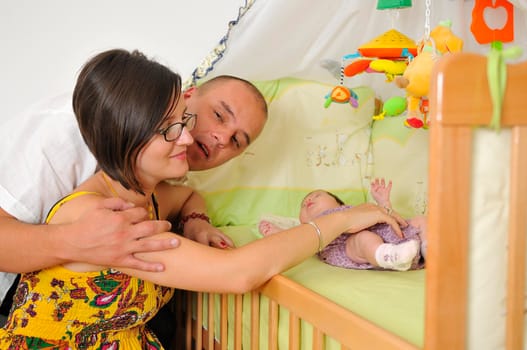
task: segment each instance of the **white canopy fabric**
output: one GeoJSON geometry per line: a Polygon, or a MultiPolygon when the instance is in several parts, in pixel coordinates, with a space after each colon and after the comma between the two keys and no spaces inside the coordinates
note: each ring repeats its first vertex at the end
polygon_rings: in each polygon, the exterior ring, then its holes
{"type": "MultiPolygon", "coordinates": [[[[230,74],[243,77],[250,80],[271,80],[288,76],[330,83],[335,82],[336,76],[322,66],[321,61],[330,60],[340,62],[344,55],[356,52],[358,47],[391,29],[395,29],[416,41],[426,37],[427,2],[430,10],[429,22],[432,29],[444,20],[451,20],[453,33],[464,40],[464,51],[487,53],[491,45],[477,43],[470,30],[474,1],[460,0],[414,0],[410,8],[391,10],[376,10],[377,2],[372,0],[286,0],[248,0],[240,7],[239,16],[230,23],[228,32],[221,38],[220,42],[196,69],[186,84],[191,84],[206,76],[207,79],[220,74],[230,74]]],[[[515,41],[504,45],[519,45],[527,53],[527,24],[524,0],[516,0],[517,6],[514,11],[515,41]]],[[[354,77],[353,85],[376,84],[376,80],[383,82],[385,78],[377,79],[375,74],[361,74],[354,77]]],[[[485,16],[499,22],[499,13],[491,11],[485,16]]]]}

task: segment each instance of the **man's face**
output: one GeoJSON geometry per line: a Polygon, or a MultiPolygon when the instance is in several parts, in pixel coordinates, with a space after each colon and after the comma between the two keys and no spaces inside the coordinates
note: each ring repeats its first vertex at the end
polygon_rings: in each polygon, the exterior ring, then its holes
{"type": "Polygon", "coordinates": [[[252,141],[259,135],[265,124],[266,116],[261,104],[256,98],[253,92],[242,82],[234,80],[214,82],[205,88],[191,88],[183,93],[187,108],[187,112],[197,114],[197,124],[191,132],[195,142],[188,147],[187,154],[190,170],[202,170],[216,167],[241,154],[252,141]]]}

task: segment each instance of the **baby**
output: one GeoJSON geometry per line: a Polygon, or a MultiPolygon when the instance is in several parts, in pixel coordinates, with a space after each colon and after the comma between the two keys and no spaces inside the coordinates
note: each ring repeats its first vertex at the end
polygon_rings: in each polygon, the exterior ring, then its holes
{"type": "MultiPolygon", "coordinates": [[[[400,222],[404,237],[399,237],[388,224],[378,224],[358,233],[352,234],[344,232],[318,254],[321,260],[331,265],[352,269],[385,269],[403,271],[422,268],[420,242],[425,240],[426,228],[426,218],[422,216],[413,218],[406,221],[398,214],[392,210],[390,201],[391,181],[387,184],[384,179],[375,179],[371,185],[372,196],[378,205],[384,208],[400,222]]],[[[302,202],[299,217],[301,223],[307,223],[319,216],[324,215],[347,208],[343,201],[333,194],[323,190],[316,190],[306,195],[302,202]]],[[[268,235],[284,229],[270,221],[262,220],[259,224],[259,231],[264,235],[268,235]]]]}

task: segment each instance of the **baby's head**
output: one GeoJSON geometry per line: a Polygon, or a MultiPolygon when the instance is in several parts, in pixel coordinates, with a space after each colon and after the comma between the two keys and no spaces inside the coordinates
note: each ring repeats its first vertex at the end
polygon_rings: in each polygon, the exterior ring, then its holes
{"type": "Polygon", "coordinates": [[[316,190],[307,194],[302,201],[300,211],[299,218],[301,223],[306,223],[320,215],[324,211],[344,205],[343,201],[332,193],[322,190],[316,190]]]}

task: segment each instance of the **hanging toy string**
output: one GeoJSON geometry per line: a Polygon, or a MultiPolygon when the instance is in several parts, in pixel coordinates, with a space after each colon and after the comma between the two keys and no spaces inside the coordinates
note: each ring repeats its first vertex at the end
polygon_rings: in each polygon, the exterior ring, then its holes
{"type": "Polygon", "coordinates": [[[340,71],[340,77],[339,79],[340,85],[344,85],[344,71],[345,57],[347,56],[343,56],[341,60],[340,71]]]}
{"type": "Polygon", "coordinates": [[[426,0],[425,3],[425,35],[424,37],[425,41],[428,41],[430,37],[431,29],[430,21],[431,7],[431,0],[426,0]]]}
{"type": "Polygon", "coordinates": [[[394,29],[395,27],[395,25],[399,17],[400,13],[398,9],[391,9],[389,13],[391,22],[391,28],[394,29]]]}
{"type": "Polygon", "coordinates": [[[430,35],[431,35],[431,19],[430,21],[431,13],[431,0],[426,0],[425,3],[425,13],[424,34],[422,38],[418,44],[418,51],[420,51],[424,45],[428,44],[432,40],[433,40],[430,35]]]}
{"type": "Polygon", "coordinates": [[[358,96],[353,90],[348,88],[344,86],[344,64],[345,60],[356,55],[346,55],[342,57],[341,62],[340,70],[339,85],[335,86],[330,93],[325,96],[325,100],[324,107],[328,108],[332,102],[343,103],[350,103],[352,107],[357,108],[358,106],[358,96]]]}

